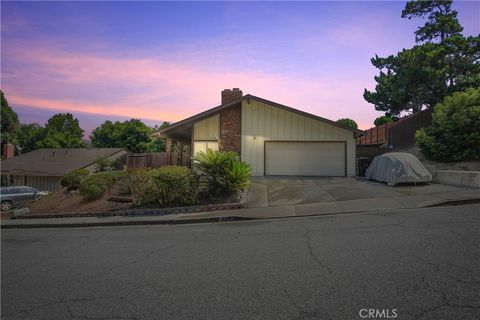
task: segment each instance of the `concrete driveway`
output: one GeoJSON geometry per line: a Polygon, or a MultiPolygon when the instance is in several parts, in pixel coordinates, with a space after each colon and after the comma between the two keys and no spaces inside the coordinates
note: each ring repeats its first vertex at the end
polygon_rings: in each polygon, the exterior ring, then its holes
{"type": "Polygon", "coordinates": [[[347,177],[280,177],[271,176],[267,177],[255,177],[251,179],[251,185],[249,193],[248,207],[252,208],[259,207],[269,207],[340,201],[363,199],[394,197],[406,195],[430,194],[434,193],[458,191],[466,190],[467,188],[456,187],[437,184],[431,184],[412,186],[402,186],[390,187],[385,184],[372,181],[368,181],[361,178],[347,177]]]}

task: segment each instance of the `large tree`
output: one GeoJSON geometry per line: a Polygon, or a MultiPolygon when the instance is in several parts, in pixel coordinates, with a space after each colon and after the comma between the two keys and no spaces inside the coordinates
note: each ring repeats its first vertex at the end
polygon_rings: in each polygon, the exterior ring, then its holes
{"type": "Polygon", "coordinates": [[[458,21],[456,11],[451,10],[451,1],[409,1],[406,6],[401,16],[407,18],[427,16],[427,23],[416,31],[416,40],[419,44],[410,49],[404,49],[396,54],[384,58],[376,56],[371,59],[372,64],[379,69],[379,75],[375,77],[377,83],[374,91],[364,90],[364,96],[365,100],[375,105],[375,110],[384,111],[388,115],[398,116],[402,111],[411,110],[415,112],[424,107],[430,108],[442,101],[445,96],[469,87],[478,87],[480,83],[480,37],[465,37],[460,34],[462,28],[458,21]]]}
{"type": "Polygon", "coordinates": [[[18,116],[9,105],[9,104],[3,92],[0,89],[1,115],[1,144],[12,142],[16,143],[16,133],[20,125],[19,123],[18,116]]]}
{"type": "Polygon", "coordinates": [[[46,148],[75,148],[84,147],[84,142],[81,140],[84,134],[84,130],[80,128],[78,119],[74,118],[72,114],[69,113],[56,114],[49,119],[45,127],[45,135],[41,142],[41,147],[46,148]]]}
{"type": "Polygon", "coordinates": [[[91,140],[94,147],[113,147],[126,148],[128,151],[133,152],[160,151],[156,150],[161,146],[157,146],[153,137],[153,130],[140,120],[136,119],[133,119],[122,122],[116,121],[117,122],[105,121],[103,124],[92,131],[91,140]]]}
{"type": "Polygon", "coordinates": [[[25,153],[41,148],[43,145],[42,141],[45,136],[45,128],[41,126],[37,123],[27,124],[26,125],[22,124],[19,129],[17,136],[18,146],[21,153],[25,153]]]}
{"type": "Polygon", "coordinates": [[[452,0],[442,0],[432,1],[418,0],[416,1],[408,1],[402,13],[402,18],[406,18],[410,19],[414,17],[423,18],[427,18],[427,22],[423,26],[419,27],[415,33],[415,38],[416,42],[433,41],[437,39],[441,41],[449,37],[460,34],[463,30],[457,18],[457,11],[451,9],[452,0]]]}
{"type": "Polygon", "coordinates": [[[78,148],[86,146],[82,140],[84,132],[80,127],[78,119],[74,118],[72,114],[68,113],[64,114],[60,113],[49,118],[44,128],[36,123],[33,124],[21,125],[18,131],[18,145],[20,152],[24,153],[27,152],[42,148],[78,148]]]}

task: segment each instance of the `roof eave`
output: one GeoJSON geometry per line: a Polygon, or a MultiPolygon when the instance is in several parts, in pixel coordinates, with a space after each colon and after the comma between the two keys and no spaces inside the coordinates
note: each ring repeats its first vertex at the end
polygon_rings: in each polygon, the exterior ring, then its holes
{"type": "Polygon", "coordinates": [[[220,105],[207,110],[202,112],[180,121],[158,131],[159,135],[163,135],[176,128],[186,125],[192,124],[197,121],[206,118],[211,115],[224,109],[234,106],[242,101],[248,96],[244,96],[240,98],[233,101],[229,103],[220,105]]]}
{"type": "Polygon", "coordinates": [[[293,112],[307,117],[315,119],[339,128],[349,131],[353,132],[354,136],[357,137],[365,134],[363,130],[356,129],[339,124],[334,121],[309,113],[275,102],[255,96],[248,94],[238,99],[231,102],[227,104],[220,105],[185,119],[173,124],[166,128],[159,130],[158,132],[163,138],[168,138],[168,132],[182,126],[192,124],[197,121],[201,120],[222,110],[233,106],[245,100],[253,99],[253,100],[278,107],[287,111],[293,112]]]}

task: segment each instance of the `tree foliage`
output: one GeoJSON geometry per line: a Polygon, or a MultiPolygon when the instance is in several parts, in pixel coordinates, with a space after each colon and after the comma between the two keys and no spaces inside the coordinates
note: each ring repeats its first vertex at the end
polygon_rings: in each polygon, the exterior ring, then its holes
{"type": "Polygon", "coordinates": [[[425,128],[417,131],[416,138],[417,143],[426,157],[434,160],[448,162],[453,161],[476,160],[480,160],[480,89],[475,89],[471,88],[461,92],[457,92],[452,95],[445,98],[443,102],[436,105],[434,109],[432,123],[431,127],[425,128]]]}
{"type": "Polygon", "coordinates": [[[347,118],[342,118],[338,120],[335,122],[341,125],[355,129],[358,129],[358,125],[353,119],[347,118]]]}
{"type": "Polygon", "coordinates": [[[63,114],[56,114],[49,119],[48,118],[47,124],[43,127],[37,123],[29,124],[22,124],[17,132],[17,137],[19,149],[23,153],[29,152],[41,148],[79,148],[84,147],[84,143],[82,139],[84,131],[80,128],[78,119],[74,118],[72,114],[68,113],[63,114]]]}
{"type": "Polygon", "coordinates": [[[76,148],[85,147],[82,138],[84,134],[84,130],[80,128],[78,119],[74,118],[72,114],[68,113],[59,113],[48,119],[44,132],[44,137],[39,144],[42,148],[76,148]]]}
{"type": "Polygon", "coordinates": [[[459,33],[463,30],[457,19],[457,12],[451,9],[451,1],[409,1],[403,11],[402,17],[410,18],[427,16],[427,23],[416,31],[416,39],[419,44],[410,49],[404,49],[396,54],[385,58],[376,56],[371,59],[372,64],[379,70],[379,74],[374,78],[377,83],[374,91],[364,90],[364,99],[368,102],[374,104],[376,110],[383,111],[388,115],[395,116],[406,110],[418,111],[423,107],[430,108],[442,101],[444,97],[467,88],[480,86],[480,37],[465,37],[459,33]]]}
{"type": "Polygon", "coordinates": [[[395,121],[396,119],[394,117],[385,115],[384,116],[378,117],[374,120],[374,124],[375,126],[379,126],[387,123],[391,123],[395,121]]]}
{"type": "Polygon", "coordinates": [[[1,111],[1,142],[2,144],[10,142],[16,142],[16,133],[20,125],[19,123],[18,116],[9,105],[9,104],[3,92],[0,89],[1,111]]]}
{"type": "Polygon", "coordinates": [[[157,139],[153,137],[154,130],[146,125],[140,120],[136,119],[133,119],[122,122],[118,121],[114,122],[110,121],[105,121],[103,124],[92,131],[91,140],[94,147],[125,148],[131,152],[147,152],[160,151],[161,147],[161,143],[157,141],[157,139]]]}
{"type": "Polygon", "coordinates": [[[21,152],[24,153],[32,151],[42,147],[43,146],[42,141],[45,135],[45,129],[36,123],[32,124],[22,124],[18,131],[17,138],[19,147],[21,152]]]}
{"type": "Polygon", "coordinates": [[[427,22],[423,26],[419,27],[415,33],[416,38],[416,42],[432,41],[436,39],[444,40],[445,38],[460,34],[464,30],[457,18],[457,12],[451,9],[452,0],[441,0],[433,1],[417,0],[415,1],[408,1],[402,13],[402,18],[406,18],[410,19],[415,17],[420,18],[427,18],[427,22]]]}

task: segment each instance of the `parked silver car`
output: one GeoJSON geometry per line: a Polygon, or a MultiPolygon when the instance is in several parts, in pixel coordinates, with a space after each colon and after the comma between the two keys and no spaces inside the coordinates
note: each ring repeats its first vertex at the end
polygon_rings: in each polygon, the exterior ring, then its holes
{"type": "Polygon", "coordinates": [[[32,202],[39,199],[47,194],[47,192],[38,191],[34,188],[26,186],[17,186],[13,187],[0,187],[0,194],[1,210],[4,211],[9,210],[21,204],[32,202]]]}

